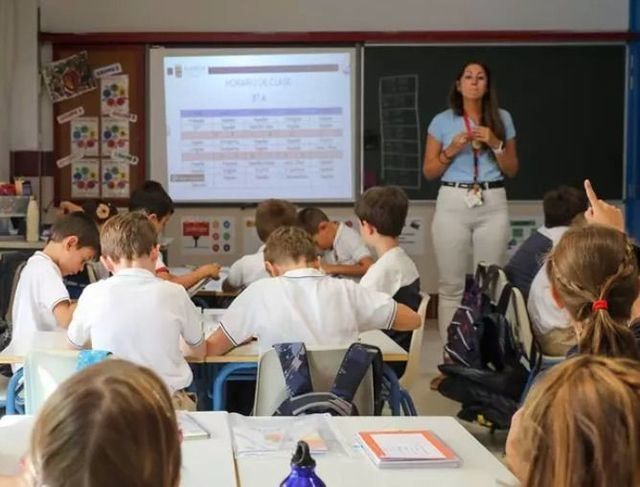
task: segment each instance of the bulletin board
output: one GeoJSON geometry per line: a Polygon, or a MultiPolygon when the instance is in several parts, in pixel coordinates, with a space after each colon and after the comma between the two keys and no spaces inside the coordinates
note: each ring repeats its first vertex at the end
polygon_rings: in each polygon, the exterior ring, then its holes
{"type": "Polygon", "coordinates": [[[61,62],[43,71],[44,85],[54,103],[54,160],[56,165],[54,182],[56,202],[70,200],[79,203],[87,199],[105,199],[118,206],[127,206],[130,193],[145,180],[146,155],[145,124],[145,88],[146,84],[145,47],[141,45],[53,45],[53,60],[61,62]],[[60,82],[51,81],[56,75],[60,76],[60,82]]]}

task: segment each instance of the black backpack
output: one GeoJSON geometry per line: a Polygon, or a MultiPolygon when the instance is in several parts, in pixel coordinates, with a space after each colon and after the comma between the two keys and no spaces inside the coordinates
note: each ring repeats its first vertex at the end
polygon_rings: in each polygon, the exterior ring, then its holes
{"type": "MultiPolygon", "coordinates": [[[[477,316],[471,327],[464,328],[468,335],[464,340],[471,345],[461,354],[466,360],[459,360],[452,355],[452,363],[446,363],[439,366],[440,371],[446,376],[437,389],[441,394],[462,404],[462,408],[457,416],[467,420],[476,420],[493,428],[508,428],[512,417],[516,410],[528,377],[528,371],[523,364],[524,356],[520,345],[514,335],[512,327],[506,317],[506,311],[512,295],[512,288],[510,284],[505,284],[498,303],[477,316]]],[[[460,328],[453,323],[453,328],[460,328]]]]}
{"type": "Polygon", "coordinates": [[[353,401],[357,389],[371,367],[373,373],[374,399],[374,412],[379,415],[382,408],[381,386],[382,382],[382,355],[380,349],[370,345],[359,343],[353,343],[346,352],[329,392],[315,392],[312,384],[306,348],[303,343],[285,343],[273,345],[277,354],[284,374],[288,397],[278,407],[274,414],[276,416],[295,416],[318,413],[327,413],[333,416],[357,416],[359,413],[353,401]]]}

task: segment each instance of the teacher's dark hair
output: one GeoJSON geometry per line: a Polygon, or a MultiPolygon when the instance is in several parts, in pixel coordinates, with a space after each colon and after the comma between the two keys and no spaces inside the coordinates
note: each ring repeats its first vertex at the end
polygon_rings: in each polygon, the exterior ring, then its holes
{"type": "MultiPolygon", "coordinates": [[[[467,67],[471,65],[478,65],[484,70],[487,81],[487,89],[482,99],[482,112],[480,124],[489,128],[497,138],[506,143],[505,136],[505,128],[499,113],[497,95],[493,86],[491,73],[488,67],[483,63],[475,61],[471,61],[466,63],[458,73],[450,91],[449,98],[450,107],[456,115],[463,116],[463,101],[462,94],[458,91],[457,84],[462,78],[467,67]]],[[[493,155],[492,151],[489,151],[490,155],[493,155]]]]}

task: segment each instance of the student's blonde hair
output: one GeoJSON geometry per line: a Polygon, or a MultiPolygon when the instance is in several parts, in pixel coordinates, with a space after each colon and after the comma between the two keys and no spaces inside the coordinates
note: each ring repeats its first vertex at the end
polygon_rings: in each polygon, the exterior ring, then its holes
{"type": "Polygon", "coordinates": [[[32,485],[52,487],[96,487],[119,486],[142,487],[174,487],[178,485],[181,462],[180,439],[174,411],[169,394],[160,379],[151,370],[120,360],[107,360],[77,373],[61,385],[46,402],[38,416],[31,438],[29,469],[32,485]]]}
{"type": "Polygon", "coordinates": [[[264,253],[264,260],[273,263],[282,263],[286,261],[298,262],[302,260],[306,262],[311,263],[317,259],[317,255],[314,242],[309,234],[301,228],[297,227],[280,227],[271,234],[266,243],[264,253]]]}
{"type": "Polygon", "coordinates": [[[158,243],[158,238],[156,230],[145,214],[141,212],[134,211],[129,213],[119,214],[109,219],[103,226],[100,233],[102,255],[107,256],[117,262],[123,259],[130,260],[149,255],[153,249],[158,243]]]}
{"type": "Polygon", "coordinates": [[[542,378],[527,397],[519,424],[518,456],[528,463],[522,485],[528,487],[634,487],[640,485],[640,362],[628,359],[614,359],[600,356],[582,355],[554,367],[542,378]]]}
{"type": "Polygon", "coordinates": [[[550,255],[547,261],[547,270],[552,286],[579,329],[578,347],[580,352],[622,357],[639,358],[639,354],[634,337],[628,325],[632,305],[638,295],[638,268],[633,247],[625,234],[611,228],[597,225],[573,226],[563,236],[550,255]],[[607,303],[607,309],[593,309],[593,303],[604,299],[607,303]]]}

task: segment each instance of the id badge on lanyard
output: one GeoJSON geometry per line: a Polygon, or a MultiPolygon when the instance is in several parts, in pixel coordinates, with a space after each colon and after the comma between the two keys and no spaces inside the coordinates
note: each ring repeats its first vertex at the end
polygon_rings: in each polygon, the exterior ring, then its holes
{"type": "Polygon", "coordinates": [[[482,188],[480,186],[478,181],[479,177],[479,154],[481,146],[480,142],[472,140],[473,136],[471,122],[466,114],[463,117],[466,128],[468,137],[471,141],[474,165],[474,174],[473,187],[467,191],[467,195],[465,195],[465,202],[469,208],[480,206],[483,204],[482,188]]]}

